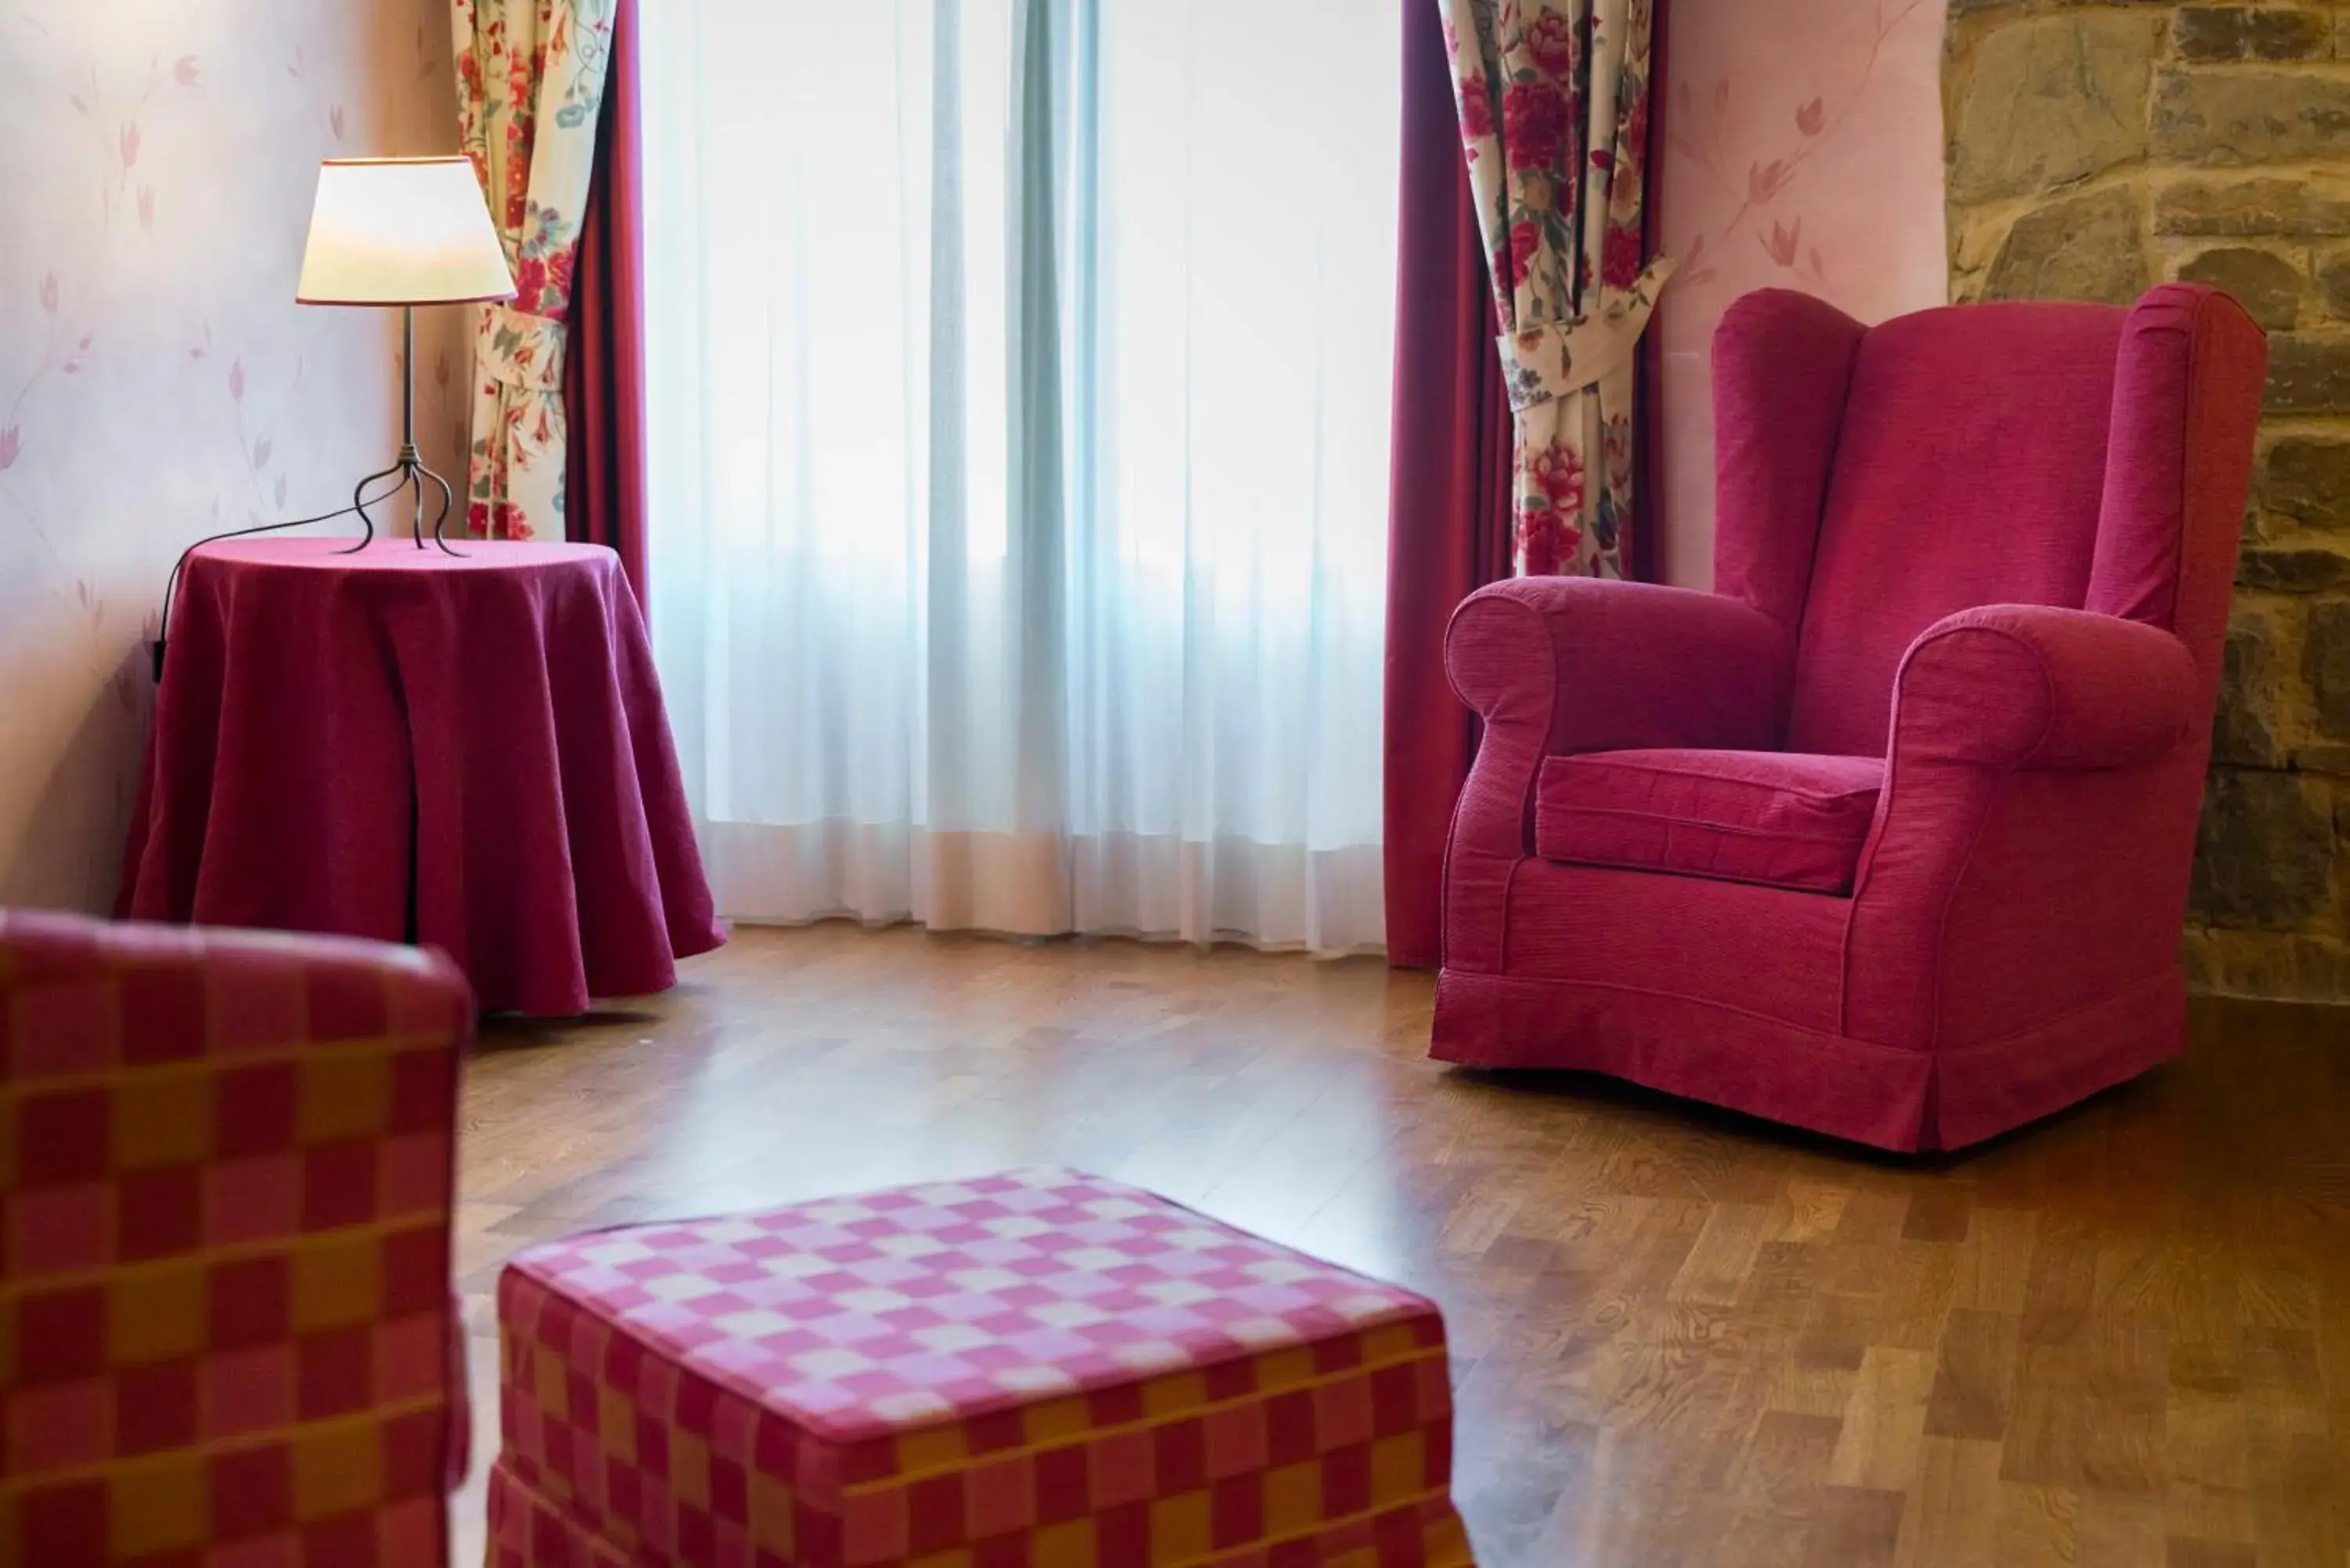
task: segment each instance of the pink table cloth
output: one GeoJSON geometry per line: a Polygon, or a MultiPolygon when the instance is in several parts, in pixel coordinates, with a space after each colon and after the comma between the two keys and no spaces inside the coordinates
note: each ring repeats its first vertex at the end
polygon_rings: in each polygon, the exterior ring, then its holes
{"type": "Polygon", "coordinates": [[[461,559],[392,540],[348,555],[348,540],[308,538],[208,544],[190,557],[175,606],[151,748],[126,858],[119,910],[128,918],[355,935],[440,947],[467,973],[482,1009],[558,1017],[586,1012],[592,997],[647,994],[675,983],[675,961],[721,944],[643,622],[613,552],[599,546],[467,541],[461,559]]]}

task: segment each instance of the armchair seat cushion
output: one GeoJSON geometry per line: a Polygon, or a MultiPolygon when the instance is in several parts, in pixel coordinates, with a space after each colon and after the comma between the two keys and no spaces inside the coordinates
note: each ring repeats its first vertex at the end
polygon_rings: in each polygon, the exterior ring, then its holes
{"type": "Polygon", "coordinates": [[[1876,812],[1884,773],[1883,761],[1871,757],[1756,752],[1659,749],[1552,756],[1543,763],[1536,794],[1535,842],[1537,855],[1553,861],[1746,882],[1822,894],[1848,894],[1876,812]]]}

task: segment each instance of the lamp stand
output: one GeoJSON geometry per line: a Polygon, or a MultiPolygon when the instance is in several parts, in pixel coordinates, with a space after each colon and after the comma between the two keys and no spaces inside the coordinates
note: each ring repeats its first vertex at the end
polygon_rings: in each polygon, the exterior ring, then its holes
{"type": "Polygon", "coordinates": [[[427,482],[439,491],[440,505],[432,533],[432,543],[446,554],[455,557],[463,555],[447,545],[443,533],[454,504],[453,491],[448,481],[423,463],[414,440],[414,351],[413,306],[403,306],[403,436],[394,465],[366,477],[355,487],[352,511],[360,516],[366,531],[359,543],[341,554],[359,553],[371,543],[376,530],[369,506],[380,504],[405,492],[413,494],[415,509],[415,545],[420,551],[425,547],[422,520],[427,482]],[[371,486],[387,478],[398,481],[391,488],[371,498],[366,493],[371,486]]]}

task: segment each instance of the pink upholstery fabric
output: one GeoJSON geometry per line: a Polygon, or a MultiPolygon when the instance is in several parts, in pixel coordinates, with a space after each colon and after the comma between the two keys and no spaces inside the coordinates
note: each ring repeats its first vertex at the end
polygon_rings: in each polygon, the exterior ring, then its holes
{"type": "Polygon", "coordinates": [[[1825,893],[1848,891],[1877,805],[1884,766],[1873,759],[1796,753],[1720,751],[1641,750],[1551,757],[1543,763],[1536,800],[1535,853],[1552,860],[1723,878],[1825,893]]]}
{"type": "Polygon", "coordinates": [[[2086,306],[1997,306],[1932,311],[1866,330],[1809,297],[1766,292],[1733,308],[1716,345],[1721,483],[1716,596],[1596,583],[1501,585],[1462,605],[1447,651],[1456,687],[1487,723],[1453,826],[1435,1054],[1475,1065],[1589,1067],[1889,1148],[1957,1147],[2046,1114],[2175,1054],[2183,1034],[2183,986],[2175,963],[2266,357],[2259,329],[2215,290],[2172,284],[2126,312],[2086,306]],[[1833,895],[1557,861],[1565,814],[1607,802],[1607,753],[1662,748],[1844,754],[1883,776],[1849,891],[1833,895]]]}
{"type": "Polygon", "coordinates": [[[760,1214],[608,1231],[519,1253],[500,1280],[504,1446],[490,1487],[494,1568],[566,1568],[604,1563],[699,1568],[930,1568],[937,1564],[1263,1565],[1469,1568],[1468,1542],[1450,1501],[1451,1404],[1443,1319],[1425,1298],[1285,1250],[1136,1189],[1065,1170],[1035,1170],[827,1199],[760,1214]]]}
{"type": "Polygon", "coordinates": [[[674,961],[720,943],[642,619],[613,554],[598,546],[468,542],[462,560],[392,540],[347,556],[345,540],[305,539],[208,545],[191,558],[178,600],[149,767],[127,857],[120,911],[131,918],[419,940],[443,950],[469,977],[482,1008],[561,1016],[585,1012],[592,998],[655,992],[675,982],[674,961]]]}
{"type": "Polygon", "coordinates": [[[1715,594],[1754,606],[1794,634],[1803,619],[1825,504],[1863,327],[1834,307],[1809,296],[1766,290],[1742,297],[1723,315],[1715,339],[1717,481],[1718,496],[1715,594]]]}
{"type": "Polygon", "coordinates": [[[2187,740],[2192,723],[2198,676],[2192,655],[2176,636],[2156,627],[2075,610],[2038,606],[1998,605],[1960,611],[1936,623],[1910,647],[1895,679],[1896,756],[1907,759],[1938,758],[2009,769],[2126,767],[2156,761],[2187,740]]]}
{"type": "Polygon", "coordinates": [[[1675,588],[1567,577],[1534,577],[1500,583],[1471,596],[1456,612],[1447,635],[1447,669],[1456,692],[1486,720],[1476,764],[1462,793],[1446,859],[1445,961],[1490,969],[1502,965],[1508,881],[1530,849],[1534,775],[1547,754],[1624,748],[1693,746],[1761,750],[1774,743],[1793,642],[1783,627],[1738,601],[1675,588]],[[1614,684],[1605,691],[1589,685],[1583,673],[1605,662],[1614,684]]]}
{"type": "MultiPolygon", "coordinates": [[[[1794,750],[1884,755],[1892,677],[1910,642],[1925,628],[1957,610],[1998,602],[2082,606],[2095,548],[2122,313],[2095,306],[1999,305],[1932,310],[1889,322],[1866,335],[1856,355],[1807,591],[1786,744],[1794,750]]],[[[1769,419],[1768,409],[1752,409],[1746,419],[1769,419]]]]}
{"type": "Polygon", "coordinates": [[[448,1489],[462,1472],[466,1421],[451,1257],[456,1084],[474,1012],[462,979],[440,958],[348,940],[210,933],[3,912],[0,919],[0,1563],[69,1568],[410,1568],[445,1562],[448,1489]]]}

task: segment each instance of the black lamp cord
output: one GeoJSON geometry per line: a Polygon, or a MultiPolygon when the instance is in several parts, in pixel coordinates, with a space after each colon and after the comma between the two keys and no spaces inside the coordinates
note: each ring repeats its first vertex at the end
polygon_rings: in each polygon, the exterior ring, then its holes
{"type": "Polygon", "coordinates": [[[196,541],[182,553],[169,575],[158,635],[152,644],[152,670],[155,681],[160,685],[163,674],[169,622],[176,594],[176,587],[188,558],[197,549],[211,543],[337,520],[361,512],[363,507],[387,500],[407,486],[406,480],[379,496],[355,498],[354,504],[338,511],[317,516],[255,525],[220,533],[196,541]]]}

